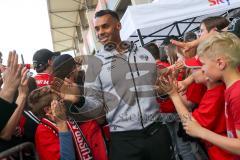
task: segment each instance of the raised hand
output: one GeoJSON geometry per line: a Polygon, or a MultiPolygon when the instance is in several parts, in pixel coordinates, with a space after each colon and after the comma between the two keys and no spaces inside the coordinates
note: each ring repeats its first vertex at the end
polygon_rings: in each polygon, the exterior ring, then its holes
{"type": "MultiPolygon", "coordinates": [[[[2,84],[3,84],[3,79],[1,74],[5,71],[6,67],[4,65],[0,64],[0,88],[2,87],[2,84]]],[[[1,89],[0,89],[1,90],[1,89]]]]}
{"type": "Polygon", "coordinates": [[[195,47],[196,47],[194,43],[192,42],[182,42],[175,40],[171,40],[171,43],[178,47],[182,48],[183,50],[183,52],[187,52],[191,49],[195,47]]]}
{"type": "Polygon", "coordinates": [[[159,77],[159,83],[158,81],[159,85],[159,89],[160,88],[166,93],[169,95],[171,95],[178,92],[177,91],[175,84],[175,81],[173,77],[171,77],[173,76],[169,74],[167,75],[163,75],[159,77]]]}
{"type": "Polygon", "coordinates": [[[178,70],[182,70],[184,67],[184,63],[181,59],[179,62],[178,60],[175,64],[175,69],[178,70]]]}
{"type": "Polygon", "coordinates": [[[59,132],[64,132],[68,131],[67,122],[66,124],[67,118],[66,113],[66,109],[63,103],[63,101],[61,101],[53,100],[51,103],[51,113],[47,113],[47,116],[51,118],[56,124],[57,128],[58,128],[59,132]]]}
{"type": "Polygon", "coordinates": [[[183,92],[187,89],[187,85],[185,85],[184,81],[178,81],[178,86],[177,84],[178,89],[177,87],[178,91],[179,92],[183,92]]]}
{"type": "Polygon", "coordinates": [[[28,84],[29,78],[27,77],[27,73],[30,71],[25,67],[24,67],[21,72],[21,76],[22,76],[20,84],[18,88],[19,94],[19,96],[23,96],[25,97],[27,96],[29,91],[28,84]]]}
{"type": "Polygon", "coordinates": [[[51,108],[52,114],[56,123],[63,121],[66,121],[67,117],[66,114],[66,110],[64,105],[62,101],[53,100],[51,103],[51,108]]]}
{"type": "Polygon", "coordinates": [[[9,52],[7,68],[4,73],[3,80],[3,87],[0,93],[0,97],[11,103],[12,103],[14,95],[20,83],[21,79],[21,72],[22,66],[18,64],[18,56],[16,53],[16,51],[11,51],[9,52]]]}
{"type": "Polygon", "coordinates": [[[62,98],[62,99],[70,101],[73,103],[75,103],[79,101],[79,97],[83,95],[83,86],[79,86],[75,83],[74,83],[70,80],[66,78],[65,77],[64,81],[60,79],[55,77],[51,85],[51,87],[52,91],[62,98]]]}
{"type": "Polygon", "coordinates": [[[3,81],[2,76],[0,74],[0,91],[3,83],[3,81]]]}

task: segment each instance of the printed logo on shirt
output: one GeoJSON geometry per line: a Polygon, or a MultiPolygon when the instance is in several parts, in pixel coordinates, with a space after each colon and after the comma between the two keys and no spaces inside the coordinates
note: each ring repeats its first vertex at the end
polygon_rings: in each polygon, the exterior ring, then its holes
{"type": "Polygon", "coordinates": [[[147,55],[143,54],[138,57],[143,60],[148,61],[149,57],[147,55]]]}
{"type": "Polygon", "coordinates": [[[214,6],[222,4],[230,5],[230,0],[208,0],[210,6],[214,6]]]}
{"type": "Polygon", "coordinates": [[[49,81],[47,80],[36,80],[36,83],[40,85],[48,85],[49,83],[49,81]]]}

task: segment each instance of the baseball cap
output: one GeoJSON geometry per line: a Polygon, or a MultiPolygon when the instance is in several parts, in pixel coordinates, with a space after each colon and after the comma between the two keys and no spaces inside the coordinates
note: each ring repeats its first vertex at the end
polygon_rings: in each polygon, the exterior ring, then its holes
{"type": "Polygon", "coordinates": [[[238,18],[234,18],[229,25],[227,29],[227,31],[232,33],[239,37],[240,39],[240,17],[236,17],[238,18]]]}
{"type": "Polygon", "coordinates": [[[198,57],[191,57],[193,58],[189,58],[184,61],[186,67],[189,68],[201,68],[202,64],[199,59],[198,57]]]}
{"type": "Polygon", "coordinates": [[[58,77],[58,78],[63,79],[69,75],[73,70],[76,66],[76,63],[74,59],[71,55],[67,54],[62,54],[64,55],[61,55],[57,57],[53,60],[53,76],[58,77]]]}
{"type": "Polygon", "coordinates": [[[42,70],[42,68],[45,68],[48,64],[48,60],[49,60],[56,56],[60,55],[60,52],[53,52],[47,49],[41,49],[37,51],[36,51],[33,56],[33,62],[34,70],[35,68],[38,72],[38,70],[42,70]]]}

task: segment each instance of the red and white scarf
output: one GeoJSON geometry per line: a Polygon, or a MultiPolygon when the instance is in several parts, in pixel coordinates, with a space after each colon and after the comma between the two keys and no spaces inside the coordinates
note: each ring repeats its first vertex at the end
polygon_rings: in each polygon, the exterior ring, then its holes
{"type": "MultiPolygon", "coordinates": [[[[67,124],[72,134],[74,141],[78,158],[76,159],[83,160],[94,160],[92,152],[90,148],[84,135],[79,126],[74,119],[70,118],[69,119],[67,122],[67,124]]],[[[55,123],[52,122],[45,118],[43,118],[41,122],[42,124],[51,129],[52,129],[54,133],[58,136],[58,130],[55,123]]]]}

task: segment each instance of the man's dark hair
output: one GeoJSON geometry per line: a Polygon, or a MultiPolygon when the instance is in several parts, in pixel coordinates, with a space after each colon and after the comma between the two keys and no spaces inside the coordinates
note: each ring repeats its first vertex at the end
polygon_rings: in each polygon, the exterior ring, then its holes
{"type": "Polygon", "coordinates": [[[105,10],[100,10],[95,13],[95,18],[101,17],[102,16],[110,14],[108,15],[110,15],[117,20],[120,21],[119,17],[117,13],[111,10],[107,9],[105,10]]]}
{"type": "Polygon", "coordinates": [[[208,17],[203,20],[202,20],[201,24],[203,23],[205,25],[208,32],[212,29],[215,28],[220,31],[228,26],[230,22],[224,17],[220,16],[214,16],[212,17],[208,17]]]}
{"type": "Polygon", "coordinates": [[[159,59],[160,59],[160,54],[158,46],[154,43],[149,43],[145,45],[144,48],[149,51],[156,60],[159,59]]]}
{"type": "Polygon", "coordinates": [[[197,35],[193,32],[189,31],[191,32],[186,32],[184,35],[183,40],[184,38],[184,42],[189,42],[193,41],[197,39],[197,35]]]}
{"type": "Polygon", "coordinates": [[[169,63],[168,60],[168,56],[164,48],[164,46],[161,46],[159,47],[160,55],[159,57],[161,62],[164,62],[169,63]]]}
{"type": "Polygon", "coordinates": [[[179,38],[177,36],[171,35],[167,37],[166,37],[163,41],[161,45],[166,46],[171,44],[170,40],[179,40],[179,38]]]}

